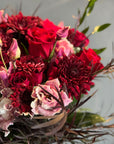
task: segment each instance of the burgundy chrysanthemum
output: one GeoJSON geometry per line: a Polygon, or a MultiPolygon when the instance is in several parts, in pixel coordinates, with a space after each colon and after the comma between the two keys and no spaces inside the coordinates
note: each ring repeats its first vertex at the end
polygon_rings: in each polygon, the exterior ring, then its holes
{"type": "Polygon", "coordinates": [[[78,99],[81,94],[87,94],[87,90],[90,90],[90,87],[95,84],[92,81],[94,77],[95,76],[92,76],[93,71],[92,70],[95,65],[94,71],[95,73],[95,68],[97,68],[95,64],[88,64],[88,60],[87,63],[83,58],[72,54],[70,57],[68,57],[64,56],[63,59],[56,59],[56,61],[52,63],[48,72],[49,79],[52,79],[58,77],[60,81],[61,85],[61,88],[65,84],[68,90],[69,96],[71,97],[75,96],[76,99],[78,99]]]}
{"type": "Polygon", "coordinates": [[[41,19],[41,18],[33,16],[23,16],[23,15],[20,11],[19,14],[10,16],[8,18],[7,25],[9,26],[10,30],[9,32],[13,33],[14,32],[18,32],[24,35],[25,35],[28,29],[29,28],[37,26],[35,27],[41,27],[43,22],[41,19]]]}
{"type": "Polygon", "coordinates": [[[37,58],[30,56],[24,56],[20,58],[22,59],[16,61],[16,67],[14,71],[10,74],[8,82],[9,83],[9,87],[15,92],[10,96],[11,101],[12,99],[12,104],[14,107],[18,107],[18,109],[21,113],[24,112],[30,112],[30,104],[32,100],[31,95],[33,87],[34,86],[35,86],[42,82],[43,78],[43,74],[45,67],[45,65],[42,59],[37,57],[37,58]]]}

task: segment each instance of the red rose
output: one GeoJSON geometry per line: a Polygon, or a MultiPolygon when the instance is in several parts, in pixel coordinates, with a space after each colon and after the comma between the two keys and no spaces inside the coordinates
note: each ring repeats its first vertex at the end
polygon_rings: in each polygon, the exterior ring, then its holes
{"type": "Polygon", "coordinates": [[[89,43],[89,39],[82,33],[77,30],[76,32],[74,28],[71,29],[69,31],[68,37],[67,37],[70,42],[75,46],[73,47],[82,47],[80,48],[86,47],[89,43]]]}
{"type": "Polygon", "coordinates": [[[48,20],[45,20],[43,24],[43,28],[34,27],[29,29],[28,28],[28,33],[26,34],[28,34],[27,38],[29,46],[29,54],[35,56],[40,56],[45,59],[48,59],[50,54],[52,50],[57,36],[56,37],[56,33],[59,28],[60,27],[55,26],[53,23],[48,20]]]}
{"type": "Polygon", "coordinates": [[[98,56],[95,52],[95,51],[90,48],[87,50],[83,50],[80,55],[80,58],[86,62],[86,63],[92,67],[92,73],[93,73],[105,67],[103,65],[100,61],[101,60],[100,56],[98,56]]]}

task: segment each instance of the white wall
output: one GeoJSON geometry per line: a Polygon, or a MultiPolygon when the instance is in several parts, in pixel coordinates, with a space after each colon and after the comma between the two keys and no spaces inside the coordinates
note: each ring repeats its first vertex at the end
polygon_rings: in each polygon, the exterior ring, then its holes
{"type": "MultiPolygon", "coordinates": [[[[112,56],[112,42],[114,42],[114,0],[98,0],[92,13],[86,20],[84,24],[81,28],[80,30],[89,25],[90,27],[90,32],[93,30],[96,25],[100,25],[106,23],[111,23],[110,27],[104,31],[100,33],[98,33],[90,37],[90,43],[89,47],[94,48],[98,48],[107,47],[107,50],[101,55],[103,64],[106,64],[111,60],[112,56]]],[[[42,19],[48,18],[54,22],[57,25],[60,21],[64,21],[65,25],[71,25],[72,28],[75,24],[75,20],[72,18],[72,14],[73,15],[77,16],[78,7],[82,13],[84,9],[87,4],[87,0],[22,0],[22,12],[26,15],[31,15],[36,7],[37,7],[37,5],[41,3],[40,7],[35,15],[39,15],[42,19]]],[[[114,79],[102,78],[103,79],[99,79],[95,80],[97,86],[93,89],[98,89],[98,92],[97,92],[95,97],[90,100],[86,105],[85,107],[91,108],[91,110],[95,112],[99,112],[104,116],[108,115],[113,112],[114,112],[114,79]]],[[[19,7],[21,0],[0,0],[0,9],[6,8],[8,6],[6,10],[10,13],[19,7]]],[[[114,138],[113,138],[109,140],[111,141],[106,141],[106,143],[113,144],[114,142],[114,138]]],[[[114,58],[114,54],[113,52],[113,56],[114,58]]]]}

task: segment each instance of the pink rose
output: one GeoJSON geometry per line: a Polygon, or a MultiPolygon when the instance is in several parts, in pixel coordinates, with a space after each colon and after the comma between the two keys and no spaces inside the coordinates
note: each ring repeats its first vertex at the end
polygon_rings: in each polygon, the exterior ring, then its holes
{"type": "Polygon", "coordinates": [[[69,55],[74,53],[74,48],[72,44],[66,39],[62,39],[62,40],[57,41],[56,45],[55,50],[56,55],[60,57],[64,55],[69,56],[69,55]]]}
{"type": "Polygon", "coordinates": [[[61,92],[59,87],[60,83],[58,79],[54,79],[49,81],[48,81],[44,84],[46,85],[39,85],[34,88],[32,94],[32,98],[34,98],[34,102],[33,100],[31,104],[32,110],[32,112],[36,115],[38,114],[46,116],[51,116],[55,115],[55,114],[60,112],[61,110],[60,104],[52,97],[43,90],[44,89],[54,96],[56,98],[60,101],[58,93],[56,89],[57,88],[60,92],[64,105],[65,106],[66,106],[70,103],[72,102],[72,101],[63,90],[61,92]]]}

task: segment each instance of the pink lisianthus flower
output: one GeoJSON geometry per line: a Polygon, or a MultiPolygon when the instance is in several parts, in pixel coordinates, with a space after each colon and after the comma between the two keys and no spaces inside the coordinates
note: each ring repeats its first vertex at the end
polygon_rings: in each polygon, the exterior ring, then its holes
{"type": "Polygon", "coordinates": [[[58,39],[65,38],[67,38],[70,27],[68,26],[64,26],[64,22],[61,22],[57,25],[62,28],[58,30],[57,33],[58,39]]]}
{"type": "Polygon", "coordinates": [[[74,48],[72,44],[66,39],[62,39],[62,40],[57,41],[55,49],[55,52],[56,56],[60,57],[64,55],[69,56],[71,54],[75,53],[74,50],[74,48]]]}
{"type": "Polygon", "coordinates": [[[60,83],[58,79],[54,79],[49,81],[48,81],[44,84],[46,85],[39,85],[34,88],[32,94],[32,98],[34,98],[34,102],[33,100],[31,104],[33,114],[37,115],[37,114],[45,116],[52,116],[61,111],[61,107],[59,103],[56,100],[43,90],[44,88],[47,91],[60,101],[59,96],[57,90],[57,88],[60,92],[60,94],[64,104],[64,106],[66,106],[70,103],[72,102],[72,101],[63,90],[61,92],[59,87],[60,83]]]}
{"type": "Polygon", "coordinates": [[[20,58],[21,52],[16,39],[13,38],[12,44],[11,45],[8,51],[7,52],[8,55],[11,61],[15,61],[16,59],[20,58]]]}
{"type": "Polygon", "coordinates": [[[0,80],[1,78],[3,83],[6,87],[7,84],[7,80],[8,76],[7,70],[3,67],[1,65],[0,70],[0,80]]]}
{"type": "Polygon", "coordinates": [[[4,12],[4,10],[0,10],[0,23],[5,22],[7,22],[8,16],[8,14],[5,14],[5,17],[3,16],[4,12]]]}
{"type": "Polygon", "coordinates": [[[0,128],[4,130],[5,130],[5,135],[6,137],[9,133],[8,127],[13,124],[14,119],[14,115],[13,110],[11,104],[11,100],[7,98],[1,98],[0,101],[0,128]]]}
{"type": "Polygon", "coordinates": [[[11,73],[12,69],[14,68],[12,62],[10,62],[9,65],[9,69],[7,71],[2,65],[0,68],[0,79],[2,80],[2,84],[0,88],[0,91],[3,87],[4,88],[8,86],[8,78],[11,73]]]}

